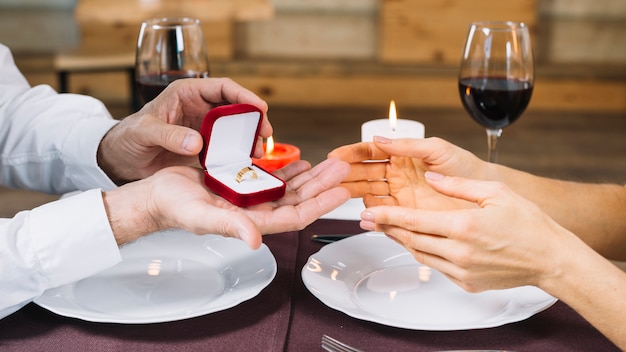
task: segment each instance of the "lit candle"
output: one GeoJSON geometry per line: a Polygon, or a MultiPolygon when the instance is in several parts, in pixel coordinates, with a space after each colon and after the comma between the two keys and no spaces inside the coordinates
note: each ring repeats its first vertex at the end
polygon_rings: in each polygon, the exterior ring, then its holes
{"type": "Polygon", "coordinates": [[[396,111],[395,103],[392,99],[390,103],[389,114],[389,119],[380,119],[368,121],[362,124],[361,129],[362,142],[371,142],[375,135],[394,139],[403,138],[424,138],[425,129],[423,124],[414,120],[398,119],[396,111]]]}
{"type": "Polygon", "coordinates": [[[295,146],[289,144],[279,143],[274,143],[272,135],[270,136],[264,144],[264,156],[260,159],[252,159],[254,164],[259,166],[269,172],[272,172],[290,163],[300,159],[300,150],[295,146]]]}

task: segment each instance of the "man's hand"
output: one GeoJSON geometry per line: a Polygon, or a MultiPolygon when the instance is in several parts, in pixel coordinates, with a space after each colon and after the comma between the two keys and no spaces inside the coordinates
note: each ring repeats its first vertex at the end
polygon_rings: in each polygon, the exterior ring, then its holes
{"type": "Polygon", "coordinates": [[[126,243],[151,232],[171,228],[181,228],[200,235],[211,233],[243,239],[251,248],[258,248],[261,243],[261,235],[290,231],[299,230],[345,202],[349,197],[348,191],[338,185],[350,172],[347,164],[337,159],[328,159],[311,169],[309,163],[304,161],[295,162],[275,172],[276,176],[286,181],[287,186],[285,196],[279,200],[242,208],[236,206],[213,193],[205,187],[203,171],[192,167],[172,167],[164,169],[146,179],[130,183],[105,193],[104,198],[108,216],[118,244],[126,243]]]}
{"type": "MultiPolygon", "coordinates": [[[[189,166],[198,162],[197,156],[203,145],[203,140],[199,132],[204,117],[208,111],[216,106],[233,103],[245,103],[257,106],[264,114],[259,138],[272,136],[272,128],[267,118],[267,104],[258,96],[227,78],[204,78],[200,79],[183,79],[174,81],[156,98],[147,104],[138,112],[127,117],[109,131],[102,140],[97,154],[98,164],[114,182],[121,184],[150,176],[159,170],[171,166],[189,166]]],[[[262,143],[257,143],[256,157],[262,155],[262,143]]]]}

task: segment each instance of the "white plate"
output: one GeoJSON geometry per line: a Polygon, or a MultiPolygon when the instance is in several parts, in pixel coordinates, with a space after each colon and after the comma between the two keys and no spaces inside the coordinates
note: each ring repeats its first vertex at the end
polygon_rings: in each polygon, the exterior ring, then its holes
{"type": "Polygon", "coordinates": [[[306,287],[327,306],[345,313],[353,317],[390,326],[419,330],[460,330],[493,327],[525,319],[551,306],[557,300],[538,288],[529,286],[503,290],[495,290],[475,294],[467,293],[440,273],[426,266],[421,265],[402,247],[381,233],[368,232],[329,244],[310,257],[307,264],[302,270],[302,278],[306,287]]]}
{"type": "Polygon", "coordinates": [[[365,206],[362,198],[350,198],[347,202],[333,210],[325,214],[320,217],[322,219],[327,219],[350,220],[360,220],[360,215],[363,210],[365,210],[365,206]]]}
{"type": "Polygon", "coordinates": [[[113,268],[72,284],[48,290],[35,300],[36,304],[60,315],[96,322],[135,323],[154,323],[185,319],[227,309],[255,296],[272,281],[276,273],[276,260],[264,244],[257,250],[252,250],[240,240],[214,235],[197,236],[183,230],[172,230],[152,234],[121,248],[123,261],[113,268]]]}

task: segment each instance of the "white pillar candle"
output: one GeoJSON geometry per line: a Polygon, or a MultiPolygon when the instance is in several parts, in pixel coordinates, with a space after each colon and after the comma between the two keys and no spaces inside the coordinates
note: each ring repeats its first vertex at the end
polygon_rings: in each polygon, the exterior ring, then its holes
{"type": "Polygon", "coordinates": [[[369,142],[373,141],[373,136],[382,136],[393,139],[406,138],[424,138],[425,133],[425,129],[423,124],[417,121],[402,119],[397,119],[396,113],[395,102],[392,100],[390,104],[389,115],[389,119],[380,119],[368,121],[362,124],[361,129],[361,137],[363,142],[369,142]]]}

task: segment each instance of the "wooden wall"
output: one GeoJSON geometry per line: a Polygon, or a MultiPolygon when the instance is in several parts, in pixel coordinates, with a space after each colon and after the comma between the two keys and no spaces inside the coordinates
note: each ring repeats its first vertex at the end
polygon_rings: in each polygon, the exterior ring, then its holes
{"type": "Polygon", "coordinates": [[[444,1],[398,0],[365,1],[355,0],[312,2],[301,0],[275,0],[275,17],[269,21],[246,23],[238,26],[237,58],[242,62],[257,63],[237,66],[231,63],[220,66],[220,72],[232,76],[261,94],[271,102],[285,104],[336,105],[352,104],[380,106],[393,97],[405,106],[444,108],[459,106],[456,84],[457,64],[468,23],[477,20],[512,20],[525,21],[531,26],[537,61],[537,82],[530,108],[550,110],[626,111],[626,46],[621,38],[626,37],[626,11],[621,0],[510,0],[444,1]],[[584,36],[569,27],[595,28],[584,36]]]}
{"type": "MultiPolygon", "coordinates": [[[[460,106],[455,85],[458,58],[468,23],[477,20],[523,20],[531,25],[537,63],[536,86],[530,109],[626,112],[626,3],[622,0],[456,0],[438,1],[416,0],[272,0],[272,18],[252,20],[230,19],[223,21],[207,18],[205,32],[212,63],[212,76],[229,76],[252,89],[273,104],[324,106],[384,106],[392,98],[404,106],[446,108],[460,106]]],[[[137,28],[116,24],[110,27],[96,26],[91,20],[81,23],[82,51],[95,52],[109,46],[133,51],[137,28]]],[[[97,76],[83,74],[72,77],[71,90],[95,95],[108,100],[127,99],[126,78],[121,72],[97,76]]],[[[50,72],[30,70],[33,81],[50,82],[50,72]]],[[[95,3],[107,0],[79,0],[79,6],[85,2],[95,3]]]]}

